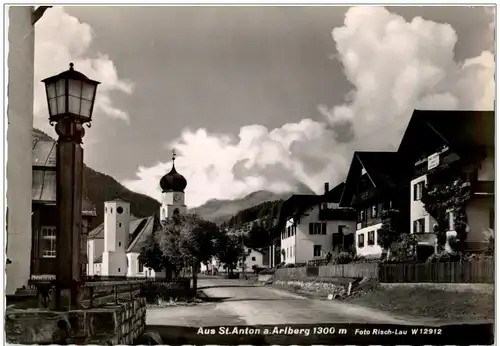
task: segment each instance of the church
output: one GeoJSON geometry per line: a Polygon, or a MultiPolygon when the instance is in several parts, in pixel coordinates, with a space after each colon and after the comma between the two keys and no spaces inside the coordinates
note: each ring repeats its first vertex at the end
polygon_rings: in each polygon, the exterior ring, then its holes
{"type": "Polygon", "coordinates": [[[153,215],[145,218],[138,218],[133,216],[130,211],[130,203],[119,198],[104,203],[104,222],[89,233],[87,241],[88,260],[87,269],[87,276],[117,276],[140,277],[165,277],[165,271],[156,273],[152,268],[147,268],[139,257],[144,246],[155,230],[161,228],[161,222],[165,221],[176,213],[185,214],[187,210],[185,203],[185,189],[187,185],[186,179],[175,170],[175,151],[172,158],[172,169],[162,177],[159,183],[162,191],[162,200],[159,219],[153,215]]]}

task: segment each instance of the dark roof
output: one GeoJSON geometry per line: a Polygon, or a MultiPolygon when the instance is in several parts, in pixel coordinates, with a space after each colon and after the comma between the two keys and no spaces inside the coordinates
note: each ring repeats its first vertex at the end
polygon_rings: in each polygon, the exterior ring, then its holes
{"type": "Polygon", "coordinates": [[[398,153],[394,152],[382,152],[360,151],[354,152],[350,167],[347,176],[346,183],[340,202],[340,206],[349,206],[356,188],[357,182],[361,174],[362,169],[364,168],[368,177],[375,187],[382,188],[396,185],[399,171],[398,162],[398,153]]]}
{"type": "Polygon", "coordinates": [[[138,253],[142,252],[144,246],[154,231],[155,227],[158,223],[158,219],[154,216],[150,216],[141,221],[131,235],[129,245],[126,252],[133,252],[138,253]]]}
{"type": "MultiPolygon", "coordinates": [[[[47,203],[52,204],[56,204],[56,171],[49,169],[36,169],[36,168],[32,170],[32,201],[35,202],[47,203]]],[[[97,216],[96,209],[95,205],[91,201],[86,198],[82,199],[82,216],[88,216],[93,217],[97,216]]]]}
{"type": "MultiPolygon", "coordinates": [[[[91,231],[90,231],[88,235],[88,239],[104,239],[104,223],[102,223],[96,227],[91,231]]],[[[132,215],[131,218],[133,219],[130,221],[129,230],[129,235],[133,235],[136,230],[137,232],[138,226],[140,223],[149,218],[138,218],[132,215]]],[[[131,240],[135,238],[131,236],[131,240]]]]}
{"type": "Polygon", "coordinates": [[[171,171],[166,174],[161,178],[159,183],[162,190],[162,192],[175,191],[179,192],[183,192],[187,185],[187,180],[180,174],[176,171],[174,162],[175,158],[173,160],[171,171]]]}
{"type": "Polygon", "coordinates": [[[289,218],[293,216],[298,216],[302,213],[309,208],[314,205],[320,204],[324,199],[324,195],[307,195],[295,194],[282,203],[279,214],[278,219],[278,224],[282,226],[286,221],[289,218]]]}
{"type": "Polygon", "coordinates": [[[91,239],[104,239],[104,223],[102,223],[89,232],[88,237],[89,241],[91,239]]]}
{"type": "Polygon", "coordinates": [[[398,167],[397,152],[381,152],[359,151],[356,153],[363,167],[366,171],[372,181],[374,182],[375,186],[390,185],[394,185],[397,179],[398,167]]]}
{"type": "Polygon", "coordinates": [[[43,202],[56,203],[56,170],[32,169],[32,201],[37,202],[43,202]]]}
{"type": "MultiPolygon", "coordinates": [[[[56,202],[56,142],[52,140],[41,139],[33,136],[32,157],[32,201],[37,202],[41,202],[55,204],[56,202]]],[[[82,215],[95,217],[97,215],[95,206],[91,201],[86,198],[84,198],[82,202],[82,215]]]]}
{"type": "Polygon", "coordinates": [[[44,140],[34,137],[33,136],[32,155],[32,166],[37,167],[53,167],[55,170],[56,164],[56,142],[52,140],[44,140]]]}
{"type": "Polygon", "coordinates": [[[339,203],[343,192],[345,187],[345,183],[343,182],[342,182],[332,189],[328,191],[325,195],[328,202],[337,203],[339,203]]]}
{"type": "MultiPolygon", "coordinates": [[[[455,111],[415,110],[406,129],[398,149],[399,154],[402,159],[414,160],[419,158],[421,154],[427,150],[432,151],[441,146],[446,145],[459,152],[463,149],[469,149],[479,147],[483,147],[494,148],[495,138],[495,115],[494,111],[455,111]]],[[[428,156],[434,152],[427,152],[428,156]]]]}

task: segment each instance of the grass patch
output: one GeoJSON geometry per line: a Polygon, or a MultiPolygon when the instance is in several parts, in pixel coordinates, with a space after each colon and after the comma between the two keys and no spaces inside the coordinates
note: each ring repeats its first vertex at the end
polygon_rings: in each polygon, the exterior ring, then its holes
{"type": "Polygon", "coordinates": [[[443,320],[475,320],[494,319],[494,294],[493,290],[471,291],[461,291],[455,292],[447,290],[441,290],[437,288],[415,287],[380,287],[380,286],[364,294],[352,298],[348,298],[344,301],[354,304],[390,312],[398,315],[405,316],[433,318],[443,320]]]}

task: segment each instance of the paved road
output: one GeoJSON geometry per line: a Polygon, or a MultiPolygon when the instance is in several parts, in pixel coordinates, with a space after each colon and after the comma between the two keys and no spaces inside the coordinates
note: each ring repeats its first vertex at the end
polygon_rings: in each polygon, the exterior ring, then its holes
{"type": "Polygon", "coordinates": [[[309,299],[304,297],[267,286],[250,286],[246,281],[219,279],[201,279],[198,285],[201,291],[213,301],[193,306],[183,306],[164,308],[153,308],[147,310],[147,324],[192,327],[230,325],[252,325],[261,324],[277,325],[288,324],[341,323],[379,323],[402,324],[421,324],[423,320],[417,321],[412,321],[404,319],[382,312],[335,301],[309,299]]]}

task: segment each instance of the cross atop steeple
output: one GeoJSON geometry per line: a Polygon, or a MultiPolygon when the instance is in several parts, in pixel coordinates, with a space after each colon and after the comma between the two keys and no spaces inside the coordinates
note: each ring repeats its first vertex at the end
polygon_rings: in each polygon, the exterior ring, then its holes
{"type": "Polygon", "coordinates": [[[174,147],[172,150],[172,161],[174,162],[176,158],[176,152],[174,147]]]}

